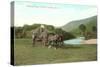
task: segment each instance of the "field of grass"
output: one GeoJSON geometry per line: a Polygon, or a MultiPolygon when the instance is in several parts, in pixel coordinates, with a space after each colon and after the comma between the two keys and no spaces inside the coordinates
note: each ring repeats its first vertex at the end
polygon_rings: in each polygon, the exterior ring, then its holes
{"type": "Polygon", "coordinates": [[[77,61],[75,62],[84,61],[93,61],[97,60],[97,50],[96,52],[97,45],[88,45],[72,46],[67,46],[63,48],[59,48],[56,50],[53,48],[48,49],[47,47],[40,46],[42,45],[39,43],[38,42],[34,48],[32,45],[32,40],[30,39],[15,39],[15,44],[14,48],[15,52],[14,59],[15,57],[15,65],[23,65],[38,64],[46,64],[50,63],[48,64],[55,63],[64,63],[69,62],[73,62],[77,61]]]}

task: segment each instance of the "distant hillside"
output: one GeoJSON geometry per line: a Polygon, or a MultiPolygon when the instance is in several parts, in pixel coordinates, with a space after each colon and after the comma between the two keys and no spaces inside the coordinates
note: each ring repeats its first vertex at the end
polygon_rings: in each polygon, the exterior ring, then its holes
{"type": "Polygon", "coordinates": [[[92,27],[97,25],[97,16],[94,16],[86,19],[78,20],[70,22],[67,24],[63,26],[62,27],[63,30],[67,32],[78,32],[79,30],[79,25],[82,24],[86,25],[88,31],[92,31],[91,30],[92,27]]]}

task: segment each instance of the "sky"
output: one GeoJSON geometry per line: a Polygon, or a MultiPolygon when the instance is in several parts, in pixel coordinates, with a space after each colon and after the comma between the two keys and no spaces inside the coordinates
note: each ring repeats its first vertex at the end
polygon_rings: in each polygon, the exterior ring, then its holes
{"type": "Polygon", "coordinates": [[[22,26],[26,24],[30,25],[39,23],[40,24],[45,24],[52,25],[56,27],[59,27],[64,25],[70,22],[70,21],[83,19],[97,15],[97,7],[92,5],[93,6],[87,5],[89,6],[85,5],[69,4],[60,4],[54,3],[56,4],[52,3],[51,4],[49,3],[32,2],[24,2],[16,1],[15,4],[15,26],[22,26]]]}

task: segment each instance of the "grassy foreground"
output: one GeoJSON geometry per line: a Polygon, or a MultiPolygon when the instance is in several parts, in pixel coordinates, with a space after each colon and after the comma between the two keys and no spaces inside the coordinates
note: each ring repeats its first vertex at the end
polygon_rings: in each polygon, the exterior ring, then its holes
{"type": "Polygon", "coordinates": [[[38,46],[32,47],[32,40],[30,39],[15,39],[15,48],[14,46],[15,54],[15,65],[22,65],[37,64],[46,64],[50,63],[48,64],[55,63],[63,63],[68,62],[83,61],[93,61],[97,60],[97,45],[88,45],[72,46],[67,46],[64,48],[59,48],[56,50],[53,48],[48,49],[47,47],[40,46],[42,45],[39,43],[35,44],[38,46]]]}

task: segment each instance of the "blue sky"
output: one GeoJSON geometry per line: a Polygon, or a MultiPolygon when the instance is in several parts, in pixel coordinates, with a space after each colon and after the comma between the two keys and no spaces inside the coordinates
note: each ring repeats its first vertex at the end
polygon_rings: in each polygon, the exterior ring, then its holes
{"type": "Polygon", "coordinates": [[[15,4],[15,26],[23,26],[25,24],[32,25],[30,24],[39,23],[53,25],[57,27],[62,26],[70,22],[70,21],[83,19],[86,18],[97,15],[97,10],[96,6],[92,6],[80,5],[72,4],[74,5],[68,4],[55,4],[51,3],[53,4],[47,3],[31,2],[22,2],[16,1],[15,4]]]}

